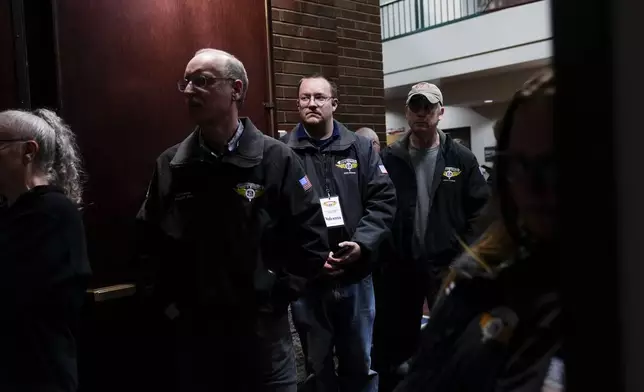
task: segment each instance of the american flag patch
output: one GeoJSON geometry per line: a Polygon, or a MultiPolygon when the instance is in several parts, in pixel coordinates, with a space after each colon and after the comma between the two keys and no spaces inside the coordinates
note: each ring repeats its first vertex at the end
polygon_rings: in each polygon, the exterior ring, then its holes
{"type": "Polygon", "coordinates": [[[383,174],[388,174],[388,173],[384,165],[382,164],[380,165],[379,166],[380,172],[383,174]]]}
{"type": "Polygon", "coordinates": [[[307,176],[306,175],[299,180],[299,181],[302,186],[302,188],[306,191],[310,189],[311,189],[312,185],[307,176]]]}

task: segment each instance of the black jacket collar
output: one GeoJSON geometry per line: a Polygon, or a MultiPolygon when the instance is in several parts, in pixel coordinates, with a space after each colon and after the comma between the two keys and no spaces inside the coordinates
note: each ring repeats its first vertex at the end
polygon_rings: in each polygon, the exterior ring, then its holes
{"type": "MultiPolygon", "coordinates": [[[[236,166],[246,168],[258,165],[263,160],[264,141],[264,137],[261,131],[256,128],[249,118],[244,117],[239,119],[245,128],[240,138],[238,147],[232,152],[223,155],[222,162],[232,164],[236,166]]],[[[198,129],[195,129],[184,141],[179,144],[176,154],[169,164],[172,166],[180,166],[205,161],[207,153],[201,147],[199,141],[198,129]]]]}
{"type": "MultiPolygon", "coordinates": [[[[453,140],[441,130],[438,130],[440,141],[440,153],[437,158],[435,169],[434,178],[432,184],[432,199],[441,182],[441,177],[445,168],[448,155],[453,147],[453,140]]],[[[393,155],[405,162],[410,169],[413,170],[409,149],[411,131],[409,131],[397,141],[390,146],[387,147],[393,155]]]]}
{"type": "MultiPolygon", "coordinates": [[[[391,153],[396,156],[406,161],[410,161],[410,155],[409,151],[411,131],[407,131],[401,138],[394,143],[389,146],[391,153]]],[[[452,139],[442,131],[439,129],[438,131],[440,139],[440,147],[441,155],[444,155],[451,147],[452,139]]]]}
{"type": "MultiPolygon", "coordinates": [[[[339,131],[340,137],[332,142],[324,149],[328,151],[344,151],[354,144],[357,140],[357,136],[342,124],[334,120],[335,125],[339,131]]],[[[290,147],[296,150],[303,149],[312,149],[317,150],[317,147],[311,143],[309,139],[298,139],[297,134],[298,125],[289,134],[287,144],[290,147]]]]}
{"type": "Polygon", "coordinates": [[[64,195],[63,189],[55,185],[41,185],[33,188],[19,196],[15,202],[10,206],[12,207],[19,206],[25,203],[29,203],[38,198],[46,194],[51,193],[59,193],[64,195]]]}

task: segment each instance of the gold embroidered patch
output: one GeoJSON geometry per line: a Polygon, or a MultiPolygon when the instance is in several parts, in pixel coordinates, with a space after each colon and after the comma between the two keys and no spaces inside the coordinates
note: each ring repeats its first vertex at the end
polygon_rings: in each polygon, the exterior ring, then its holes
{"type": "Polygon", "coordinates": [[[248,182],[242,183],[236,185],[234,189],[236,193],[243,197],[245,197],[249,202],[256,198],[261,196],[264,192],[264,186],[248,182]]]}

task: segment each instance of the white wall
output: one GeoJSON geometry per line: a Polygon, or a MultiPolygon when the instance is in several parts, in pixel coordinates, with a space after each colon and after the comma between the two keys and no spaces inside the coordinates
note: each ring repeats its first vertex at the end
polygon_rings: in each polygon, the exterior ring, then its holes
{"type": "Polygon", "coordinates": [[[537,2],[505,9],[402,37],[383,42],[384,87],[388,88],[410,84],[422,80],[432,80],[521,63],[549,58],[552,56],[552,33],[550,17],[551,0],[543,0],[537,2]]]}
{"type": "MultiPolygon", "coordinates": [[[[440,80],[439,87],[443,93],[445,105],[454,106],[477,107],[487,100],[492,100],[495,102],[506,102],[510,100],[516,91],[522,87],[525,82],[535,75],[536,72],[542,68],[542,66],[538,66],[533,68],[508,70],[491,75],[486,75],[475,77],[470,75],[447,79],[440,80]]],[[[493,107],[497,105],[485,105],[486,108],[493,107]]],[[[404,95],[408,92],[410,88],[405,88],[404,95]]]]}
{"type": "MultiPolygon", "coordinates": [[[[439,127],[443,129],[471,126],[471,147],[480,164],[484,164],[484,147],[493,146],[497,143],[494,136],[493,126],[498,117],[491,118],[485,117],[474,110],[470,108],[453,106],[446,106],[443,120],[440,122],[439,127]]],[[[404,100],[386,101],[386,129],[408,128],[404,113],[404,100]]],[[[490,109],[490,113],[503,113],[499,108],[490,109]]]]}

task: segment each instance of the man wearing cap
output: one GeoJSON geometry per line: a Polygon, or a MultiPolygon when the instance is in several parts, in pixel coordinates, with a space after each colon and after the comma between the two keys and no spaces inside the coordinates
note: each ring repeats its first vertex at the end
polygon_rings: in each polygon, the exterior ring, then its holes
{"type": "Polygon", "coordinates": [[[438,125],[444,114],[443,97],[439,88],[433,84],[422,82],[413,86],[408,94],[405,111],[410,130],[397,141],[383,150],[382,160],[397,190],[397,211],[392,233],[392,241],[382,250],[385,270],[377,292],[377,313],[374,352],[374,366],[380,374],[380,392],[391,390],[400,377],[404,376],[406,362],[418,348],[424,300],[431,306],[442,280],[452,260],[463,251],[461,243],[466,243],[475,238],[473,222],[488,198],[489,190],[474,154],[440,130],[438,125]]]}

